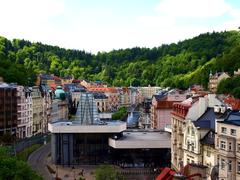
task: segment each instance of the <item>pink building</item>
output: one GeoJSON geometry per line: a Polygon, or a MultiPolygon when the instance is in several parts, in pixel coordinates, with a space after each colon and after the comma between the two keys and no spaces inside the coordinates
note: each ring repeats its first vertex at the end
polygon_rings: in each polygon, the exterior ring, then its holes
{"type": "Polygon", "coordinates": [[[174,103],[181,102],[186,99],[186,94],[180,94],[177,92],[173,92],[175,93],[170,93],[159,95],[154,95],[152,100],[151,113],[151,128],[156,129],[164,129],[166,126],[171,125],[171,113],[173,106],[174,103]]]}

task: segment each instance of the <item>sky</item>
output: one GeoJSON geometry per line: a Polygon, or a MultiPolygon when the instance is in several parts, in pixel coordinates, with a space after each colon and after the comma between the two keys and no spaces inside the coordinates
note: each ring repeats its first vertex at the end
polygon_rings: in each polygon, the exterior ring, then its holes
{"type": "Polygon", "coordinates": [[[95,53],[104,51],[108,52],[114,49],[122,49],[136,47],[156,47],[162,44],[176,43],[182,40],[193,37],[206,32],[230,30],[237,29],[240,25],[240,0],[20,0],[0,0],[0,35],[10,39],[22,39],[29,40],[33,42],[40,42],[51,45],[56,45],[65,48],[84,50],[88,52],[95,53]]]}

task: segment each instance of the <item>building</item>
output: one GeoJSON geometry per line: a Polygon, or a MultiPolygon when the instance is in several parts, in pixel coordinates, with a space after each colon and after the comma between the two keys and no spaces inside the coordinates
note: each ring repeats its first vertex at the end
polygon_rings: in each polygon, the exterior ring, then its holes
{"type": "Polygon", "coordinates": [[[122,88],[119,88],[120,99],[119,97],[120,101],[120,106],[129,107],[130,105],[130,92],[128,88],[126,87],[122,88]]]}
{"type": "Polygon", "coordinates": [[[205,176],[206,178],[210,180],[211,178],[210,176],[213,168],[217,165],[217,159],[215,147],[215,123],[216,119],[220,120],[225,118],[227,114],[226,107],[222,107],[223,111],[218,111],[218,106],[214,107],[216,108],[210,107],[207,108],[204,114],[195,121],[187,120],[185,124],[183,147],[184,155],[183,161],[183,165],[185,166],[189,164],[193,164],[204,165],[207,169],[205,176]]]}
{"type": "Polygon", "coordinates": [[[0,136],[1,136],[6,133],[9,133],[16,136],[17,128],[17,112],[18,114],[17,107],[17,90],[16,86],[11,86],[5,83],[1,82],[0,83],[0,136]]]}
{"type": "Polygon", "coordinates": [[[33,134],[35,135],[41,133],[43,133],[44,125],[43,119],[44,121],[43,115],[44,117],[43,108],[43,100],[42,95],[40,91],[39,86],[35,86],[33,87],[32,88],[32,100],[33,108],[32,106],[33,112],[33,134]]]}
{"type": "Polygon", "coordinates": [[[240,68],[236,71],[234,71],[234,76],[240,76],[240,68]]]}
{"type": "Polygon", "coordinates": [[[52,107],[52,101],[53,93],[51,89],[46,85],[40,85],[40,89],[43,102],[42,101],[43,105],[43,133],[49,132],[48,131],[48,123],[50,122],[52,107]]]}
{"type": "Polygon", "coordinates": [[[221,80],[231,77],[226,73],[224,72],[217,72],[219,73],[215,73],[213,76],[210,72],[209,78],[209,82],[208,87],[211,92],[216,93],[218,84],[219,84],[221,80]]]}
{"type": "Polygon", "coordinates": [[[55,84],[54,75],[46,74],[42,74],[38,75],[36,84],[37,86],[42,85],[48,85],[49,87],[54,86],[55,86],[55,84]]]}
{"type": "Polygon", "coordinates": [[[52,98],[51,109],[51,114],[49,122],[54,122],[60,120],[64,120],[68,119],[68,100],[67,100],[65,91],[63,90],[61,86],[58,86],[52,98]]]}
{"type": "Polygon", "coordinates": [[[26,88],[22,86],[16,86],[17,90],[17,112],[18,110],[17,119],[17,135],[16,133],[17,138],[22,139],[22,138],[31,137],[33,132],[33,108],[31,92],[29,88],[26,88]]]}
{"type": "Polygon", "coordinates": [[[219,180],[236,180],[240,179],[240,115],[239,111],[234,111],[230,112],[227,118],[226,118],[222,121],[217,121],[216,135],[215,146],[217,153],[217,157],[219,168],[219,180]]]}
{"type": "Polygon", "coordinates": [[[109,111],[108,98],[104,93],[93,93],[94,99],[96,103],[98,111],[101,112],[105,112],[109,111]]]}
{"type": "Polygon", "coordinates": [[[120,104],[120,95],[117,89],[118,88],[112,87],[94,87],[96,88],[91,87],[86,89],[88,90],[88,91],[92,93],[97,92],[101,93],[105,93],[105,94],[108,98],[108,107],[111,111],[115,111],[119,108],[120,104]]]}
{"type": "Polygon", "coordinates": [[[125,167],[159,167],[160,165],[164,166],[170,163],[170,134],[165,132],[124,132],[126,129],[126,122],[118,121],[104,121],[100,120],[96,103],[93,94],[87,92],[81,94],[76,115],[74,121],[60,121],[52,123],[49,123],[49,130],[52,134],[51,149],[52,161],[56,164],[68,165],[89,164],[113,164],[125,167]]]}
{"type": "Polygon", "coordinates": [[[209,94],[205,96],[195,96],[191,97],[180,103],[176,103],[173,105],[172,118],[171,117],[172,125],[171,147],[172,155],[172,168],[179,170],[183,166],[184,160],[184,152],[183,148],[184,138],[184,134],[185,126],[186,122],[191,121],[195,121],[201,117],[206,111],[208,107],[220,106],[224,104],[219,100],[218,99],[215,94],[209,94]]]}
{"type": "Polygon", "coordinates": [[[154,129],[159,129],[164,130],[165,127],[167,127],[171,126],[171,113],[173,106],[174,103],[181,102],[186,99],[186,94],[180,94],[179,92],[171,91],[173,92],[159,94],[157,95],[153,95],[151,109],[151,113],[150,117],[151,121],[151,128],[154,129]]]}
{"type": "Polygon", "coordinates": [[[145,99],[151,99],[153,95],[157,94],[158,92],[159,91],[163,88],[159,87],[154,87],[156,86],[153,87],[149,85],[148,87],[140,87],[138,88],[141,93],[141,94],[144,98],[145,99]]]}
{"type": "Polygon", "coordinates": [[[71,84],[74,79],[74,76],[72,75],[68,76],[66,76],[61,78],[61,83],[64,87],[65,84],[71,84]]]}

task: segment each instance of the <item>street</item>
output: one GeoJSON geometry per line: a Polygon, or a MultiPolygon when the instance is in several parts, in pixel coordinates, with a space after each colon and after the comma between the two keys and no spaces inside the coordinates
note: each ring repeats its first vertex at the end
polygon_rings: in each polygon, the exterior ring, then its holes
{"type": "Polygon", "coordinates": [[[44,145],[35,151],[31,154],[30,155],[28,159],[28,164],[44,178],[44,180],[52,180],[53,178],[53,177],[48,170],[46,166],[46,159],[48,155],[50,152],[50,143],[44,145]]]}

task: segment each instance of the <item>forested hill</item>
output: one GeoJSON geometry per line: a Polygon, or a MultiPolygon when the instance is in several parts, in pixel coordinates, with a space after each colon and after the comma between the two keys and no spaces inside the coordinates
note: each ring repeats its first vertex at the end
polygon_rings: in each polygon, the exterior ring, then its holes
{"type": "Polygon", "coordinates": [[[91,80],[103,80],[114,86],[127,86],[131,85],[136,86],[156,85],[186,88],[190,85],[197,83],[206,86],[209,72],[222,71],[226,71],[232,74],[234,70],[240,67],[240,31],[227,31],[221,32],[205,33],[191,39],[185,40],[176,44],[162,45],[155,48],[137,48],[115,50],[108,52],[102,52],[95,55],[83,51],[66,49],[55,46],[45,45],[41,43],[32,43],[28,41],[15,39],[12,41],[0,36],[0,76],[4,77],[5,81],[10,82],[16,82],[25,85],[31,85],[37,73],[53,73],[60,76],[72,74],[77,78],[91,80]]]}

